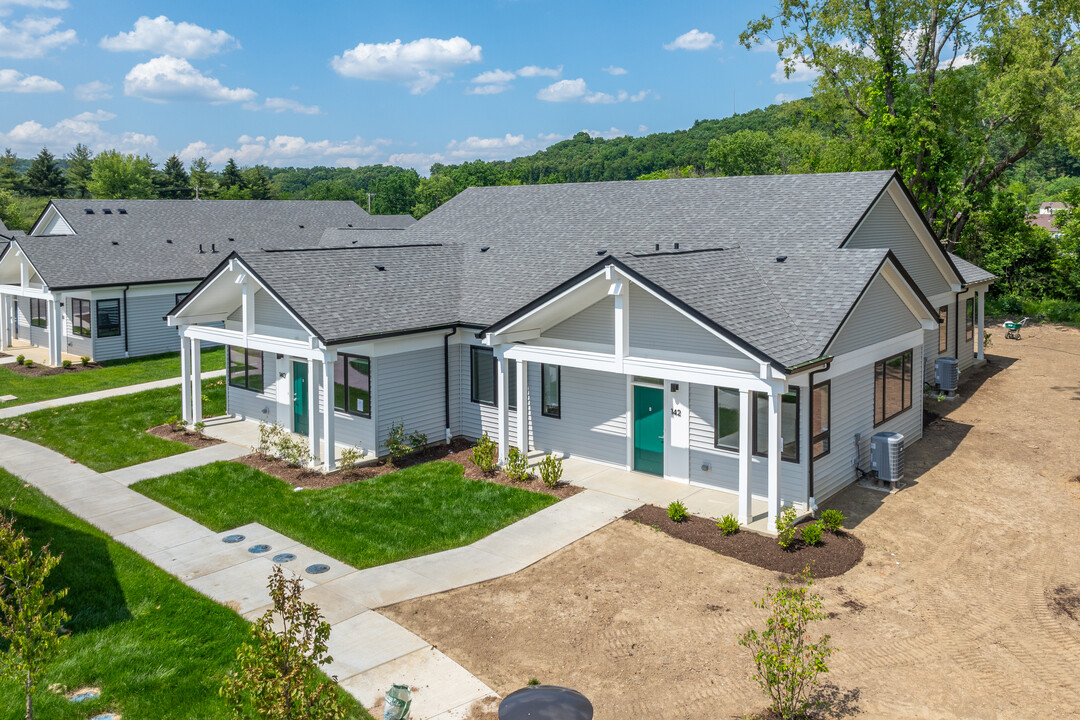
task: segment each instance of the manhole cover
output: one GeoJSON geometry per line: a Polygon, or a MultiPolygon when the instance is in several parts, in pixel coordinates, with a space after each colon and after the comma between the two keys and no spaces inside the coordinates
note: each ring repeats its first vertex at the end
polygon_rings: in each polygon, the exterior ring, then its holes
{"type": "Polygon", "coordinates": [[[278,563],[282,563],[289,562],[296,559],[296,555],[291,553],[283,553],[276,555],[272,558],[273,562],[278,563]]]}
{"type": "Polygon", "coordinates": [[[97,699],[100,695],[100,690],[91,688],[83,690],[77,691],[69,697],[70,702],[84,702],[90,700],[97,699]]]}
{"type": "Polygon", "coordinates": [[[222,541],[226,543],[232,544],[242,542],[245,538],[245,536],[241,534],[232,534],[224,537],[222,541]]]}
{"type": "Polygon", "coordinates": [[[271,548],[271,546],[267,544],[257,544],[248,548],[248,552],[254,554],[258,554],[268,552],[271,548]]]}
{"type": "Polygon", "coordinates": [[[310,574],[321,574],[329,571],[329,566],[324,564],[314,564],[307,567],[305,571],[310,574]]]}

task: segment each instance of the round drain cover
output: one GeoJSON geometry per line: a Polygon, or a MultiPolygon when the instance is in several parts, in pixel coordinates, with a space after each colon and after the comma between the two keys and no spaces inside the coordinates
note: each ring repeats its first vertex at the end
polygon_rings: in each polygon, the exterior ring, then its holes
{"type": "Polygon", "coordinates": [[[291,553],[283,553],[276,555],[272,558],[273,562],[278,563],[283,563],[292,561],[296,559],[296,555],[291,553]]]}
{"type": "Polygon", "coordinates": [[[258,554],[268,552],[272,547],[267,544],[257,544],[248,548],[248,552],[254,554],[258,554]]]}
{"type": "Polygon", "coordinates": [[[118,714],[109,712],[93,716],[89,720],[120,720],[121,716],[118,714]]]}
{"type": "Polygon", "coordinates": [[[326,572],[330,569],[328,565],[322,564],[314,564],[307,567],[305,571],[310,574],[321,574],[326,572]]]}
{"type": "Polygon", "coordinates": [[[571,689],[558,686],[537,685],[525,687],[510,694],[498,706],[498,720],[524,720],[528,718],[558,718],[562,720],[593,720],[593,707],[590,701],[581,693],[571,689]]]}
{"type": "Polygon", "coordinates": [[[71,702],[81,702],[96,699],[100,696],[100,691],[96,689],[85,689],[87,690],[78,691],[69,698],[71,702]]]}
{"type": "Polygon", "coordinates": [[[245,538],[245,536],[240,534],[232,534],[234,535],[229,535],[223,538],[222,542],[232,544],[242,542],[245,538]]]}

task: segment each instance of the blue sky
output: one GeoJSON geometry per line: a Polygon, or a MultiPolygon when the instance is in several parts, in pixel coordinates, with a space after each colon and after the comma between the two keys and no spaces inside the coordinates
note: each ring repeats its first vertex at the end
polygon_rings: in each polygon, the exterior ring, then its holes
{"type": "Polygon", "coordinates": [[[810,92],[806,73],[784,79],[774,50],[747,51],[736,40],[747,21],[772,7],[772,3],[503,0],[480,2],[297,2],[229,0],[176,2],[77,0],[0,0],[0,145],[30,157],[44,144],[59,156],[81,141],[96,151],[109,148],[148,154],[160,162],[176,151],[186,160],[205,155],[219,170],[229,156],[242,165],[348,165],[387,163],[427,170],[431,163],[506,158],[528,154],[583,130],[606,137],[674,130],[690,126],[696,119],[724,117],[810,92]]]}

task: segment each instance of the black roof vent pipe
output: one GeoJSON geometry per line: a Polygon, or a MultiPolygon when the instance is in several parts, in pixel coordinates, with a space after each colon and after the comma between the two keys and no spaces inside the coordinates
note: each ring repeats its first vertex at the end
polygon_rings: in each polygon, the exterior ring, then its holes
{"type": "Polygon", "coordinates": [[[216,250],[216,244],[212,243],[211,248],[211,253],[215,253],[219,252],[216,250]]]}
{"type": "Polygon", "coordinates": [[[783,263],[787,260],[787,256],[782,255],[776,257],[776,262],[779,263],[783,263]]]}
{"type": "Polygon", "coordinates": [[[199,247],[198,253],[201,254],[205,254],[205,251],[202,244],[200,244],[199,247]]]}

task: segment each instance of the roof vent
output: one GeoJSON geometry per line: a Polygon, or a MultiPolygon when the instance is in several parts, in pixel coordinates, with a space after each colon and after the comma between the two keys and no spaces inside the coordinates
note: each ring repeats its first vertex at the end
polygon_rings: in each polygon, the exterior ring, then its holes
{"type": "Polygon", "coordinates": [[[354,226],[350,223],[346,225],[348,226],[347,227],[351,228],[354,226]]]}
{"type": "Polygon", "coordinates": [[[117,210],[118,214],[124,215],[128,214],[126,209],[124,208],[118,208],[117,210]]]}
{"type": "Polygon", "coordinates": [[[787,256],[782,255],[776,257],[776,262],[779,263],[783,263],[787,260],[787,256]]]}
{"type": "Polygon", "coordinates": [[[300,224],[299,227],[301,229],[303,229],[305,226],[302,224],[300,224]]]}
{"type": "Polygon", "coordinates": [[[673,245],[673,249],[678,250],[680,246],[678,242],[675,242],[673,245]]]}
{"type": "Polygon", "coordinates": [[[490,249],[490,246],[484,246],[480,248],[481,253],[486,252],[490,249]]]}
{"type": "Polygon", "coordinates": [[[114,247],[115,246],[119,245],[118,241],[111,241],[111,243],[114,247]]]}
{"type": "Polygon", "coordinates": [[[110,215],[112,214],[112,210],[108,208],[106,208],[102,210],[103,214],[110,215]]]}
{"type": "Polygon", "coordinates": [[[171,239],[166,239],[166,243],[169,244],[173,244],[173,240],[171,239]]]}
{"type": "Polygon", "coordinates": [[[216,250],[216,244],[212,243],[211,248],[211,253],[215,253],[219,252],[216,250]]]}
{"type": "Polygon", "coordinates": [[[201,254],[205,254],[205,251],[202,244],[199,244],[199,248],[198,253],[201,254]]]}
{"type": "Polygon", "coordinates": [[[604,249],[600,249],[602,250],[598,250],[597,253],[598,256],[602,256],[606,254],[608,250],[604,249]]]}
{"type": "Polygon", "coordinates": [[[85,208],[84,210],[85,214],[89,215],[93,215],[94,214],[94,210],[90,208],[85,208]]]}
{"type": "Polygon", "coordinates": [[[659,251],[660,250],[660,246],[659,243],[656,243],[655,246],[655,251],[659,251]]]}
{"type": "Polygon", "coordinates": [[[234,242],[234,238],[233,237],[229,237],[226,239],[230,242],[234,242]]]}
{"type": "Polygon", "coordinates": [[[385,266],[383,265],[375,265],[376,270],[381,272],[384,271],[385,271],[385,266]]]}

